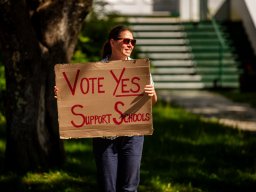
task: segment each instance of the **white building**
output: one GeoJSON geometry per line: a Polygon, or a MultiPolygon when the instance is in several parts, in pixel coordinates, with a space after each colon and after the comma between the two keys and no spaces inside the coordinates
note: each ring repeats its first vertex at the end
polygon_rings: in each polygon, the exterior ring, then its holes
{"type": "Polygon", "coordinates": [[[200,18],[205,19],[207,12],[207,7],[211,8],[209,9],[213,14],[226,0],[201,0],[203,1],[197,0],[104,0],[108,5],[106,6],[107,10],[116,11],[122,14],[129,15],[148,15],[159,14],[168,15],[179,16],[180,19],[185,20],[199,20],[200,18]]]}
{"type": "Polygon", "coordinates": [[[214,17],[219,20],[242,20],[247,33],[256,54],[256,35],[255,37],[256,30],[256,0],[98,0],[107,3],[105,7],[107,11],[114,11],[124,15],[137,15],[141,16],[146,15],[167,15],[174,16],[183,21],[193,21],[195,22],[209,18],[209,15],[214,17]]]}

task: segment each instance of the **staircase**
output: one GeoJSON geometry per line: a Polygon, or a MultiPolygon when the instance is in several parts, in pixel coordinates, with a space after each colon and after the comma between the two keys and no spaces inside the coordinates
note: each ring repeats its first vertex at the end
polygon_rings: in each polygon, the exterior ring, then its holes
{"type": "Polygon", "coordinates": [[[216,22],[216,26],[219,32],[220,38],[218,38],[217,33],[213,26],[212,22],[208,21],[209,22],[191,23],[187,23],[185,28],[189,42],[196,66],[197,73],[201,75],[203,81],[206,88],[239,88],[239,77],[240,73],[239,68],[239,63],[237,57],[234,53],[232,41],[227,33],[225,33],[225,27],[216,22]],[[220,39],[222,37],[223,44],[222,51],[220,45],[220,39]],[[220,61],[220,55],[223,58],[220,61]]]}
{"type": "MultiPolygon", "coordinates": [[[[239,79],[238,65],[235,57],[232,53],[232,49],[228,43],[228,39],[225,39],[225,44],[223,51],[222,70],[219,69],[219,41],[215,31],[211,22],[198,23],[196,24],[189,22],[180,22],[175,18],[161,16],[163,17],[131,17],[127,20],[134,32],[134,35],[137,40],[137,49],[140,58],[149,58],[151,61],[151,71],[155,84],[156,89],[173,89],[177,90],[192,89],[207,89],[219,87],[226,88],[239,88],[238,78],[239,79]],[[219,74],[223,74],[221,79],[219,74]]],[[[225,37],[222,33],[221,35],[225,37]]]]}

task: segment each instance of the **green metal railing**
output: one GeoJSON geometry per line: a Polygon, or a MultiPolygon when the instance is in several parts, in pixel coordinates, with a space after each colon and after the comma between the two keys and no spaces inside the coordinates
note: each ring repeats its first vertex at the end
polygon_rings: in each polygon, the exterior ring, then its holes
{"type": "Polygon", "coordinates": [[[225,44],[224,40],[221,34],[221,32],[216,21],[214,17],[210,17],[210,19],[211,21],[217,36],[219,43],[219,56],[218,73],[218,77],[215,81],[215,86],[217,87],[221,87],[222,85],[223,65],[224,50],[225,44]]]}

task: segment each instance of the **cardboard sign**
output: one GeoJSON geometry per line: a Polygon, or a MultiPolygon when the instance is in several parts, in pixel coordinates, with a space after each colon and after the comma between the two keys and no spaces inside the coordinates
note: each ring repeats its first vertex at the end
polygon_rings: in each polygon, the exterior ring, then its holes
{"type": "Polygon", "coordinates": [[[86,138],[97,137],[120,136],[151,135],[153,131],[152,124],[152,106],[151,99],[148,95],[144,93],[144,89],[145,85],[150,84],[149,59],[137,59],[139,60],[115,61],[104,63],[100,62],[80,64],[59,64],[55,65],[56,84],[58,88],[58,100],[57,98],[58,107],[59,129],[61,138],[86,138]]]}

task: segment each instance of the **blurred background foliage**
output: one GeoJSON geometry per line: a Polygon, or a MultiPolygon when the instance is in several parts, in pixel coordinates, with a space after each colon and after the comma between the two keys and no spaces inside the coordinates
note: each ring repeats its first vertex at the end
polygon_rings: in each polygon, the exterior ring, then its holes
{"type": "Polygon", "coordinates": [[[2,56],[0,52],[0,92],[3,90],[5,90],[5,75],[4,72],[5,74],[4,70],[4,66],[2,60],[2,56]]]}
{"type": "Polygon", "coordinates": [[[4,66],[2,62],[2,57],[0,52],[0,121],[3,117],[3,106],[4,108],[3,104],[4,106],[3,102],[4,98],[3,99],[4,95],[4,92],[6,87],[5,74],[4,66]]]}
{"type": "MultiPolygon", "coordinates": [[[[93,8],[91,12],[87,17],[84,24],[83,28],[81,30],[75,51],[72,60],[73,63],[93,62],[101,60],[102,50],[104,43],[107,41],[110,30],[115,26],[120,24],[125,25],[129,25],[125,17],[121,17],[118,12],[110,12],[105,9],[107,4],[103,1],[96,1],[93,8]]],[[[135,50],[132,57],[136,58],[137,50],[135,50]]]]}

